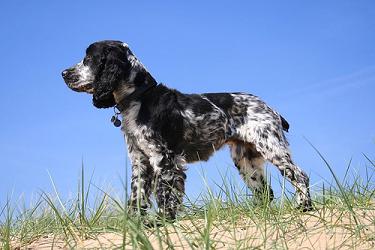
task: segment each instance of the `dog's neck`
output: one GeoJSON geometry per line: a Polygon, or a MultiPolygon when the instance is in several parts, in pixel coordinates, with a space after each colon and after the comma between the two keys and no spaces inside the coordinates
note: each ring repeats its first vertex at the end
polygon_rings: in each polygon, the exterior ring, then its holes
{"type": "Polygon", "coordinates": [[[128,79],[124,80],[113,94],[115,99],[116,104],[116,108],[121,112],[127,108],[132,101],[138,101],[143,94],[151,89],[157,85],[156,81],[146,69],[141,65],[136,65],[133,69],[129,75],[128,79]]]}

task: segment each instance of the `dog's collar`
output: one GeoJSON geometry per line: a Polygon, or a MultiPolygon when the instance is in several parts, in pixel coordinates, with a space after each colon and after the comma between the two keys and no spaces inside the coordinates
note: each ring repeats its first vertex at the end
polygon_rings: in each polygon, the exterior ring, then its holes
{"type": "Polygon", "coordinates": [[[151,84],[146,84],[139,87],[137,87],[137,89],[129,95],[125,97],[121,100],[115,105],[115,108],[121,112],[126,109],[131,101],[137,100],[145,93],[158,85],[156,82],[152,82],[151,84]]]}

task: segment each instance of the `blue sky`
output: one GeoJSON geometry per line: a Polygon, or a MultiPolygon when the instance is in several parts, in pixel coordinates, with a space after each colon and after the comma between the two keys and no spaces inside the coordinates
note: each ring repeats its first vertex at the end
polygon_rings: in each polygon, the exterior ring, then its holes
{"type": "MultiPolygon", "coordinates": [[[[12,194],[15,199],[23,195],[27,200],[41,190],[50,191],[52,187],[49,177],[49,172],[61,193],[67,196],[76,190],[82,160],[88,173],[94,172],[94,183],[99,186],[112,186],[115,193],[122,188],[120,180],[130,168],[122,133],[109,122],[113,110],[97,110],[91,105],[91,96],[73,92],[66,87],[61,77],[61,71],[81,60],[88,45],[96,40],[115,39],[126,42],[157,80],[186,93],[242,91],[258,95],[283,115],[292,124],[288,136],[295,161],[310,174],[313,185],[321,185],[323,178],[331,179],[328,170],[304,138],[312,142],[327,158],[341,177],[349,160],[353,157],[353,166],[360,169],[365,163],[361,153],[374,157],[375,125],[375,2],[369,1],[254,1],[146,1],[1,1],[0,6],[1,54],[0,67],[0,156],[0,204],[4,203],[6,196],[12,194]]],[[[191,165],[188,171],[187,195],[194,197],[205,187],[199,171],[204,170],[211,186],[221,182],[219,171],[233,175],[235,181],[240,181],[229,157],[229,152],[225,149],[216,154],[209,162],[191,165]]],[[[277,180],[279,173],[272,170],[272,179],[277,180]]]]}

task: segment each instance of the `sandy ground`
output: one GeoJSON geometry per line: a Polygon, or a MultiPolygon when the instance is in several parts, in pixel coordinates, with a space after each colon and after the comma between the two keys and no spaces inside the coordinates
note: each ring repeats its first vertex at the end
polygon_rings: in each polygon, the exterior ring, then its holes
{"type": "MultiPolygon", "coordinates": [[[[375,226],[374,221],[375,215],[374,211],[361,211],[359,214],[357,211],[359,221],[362,226],[357,234],[353,234],[354,221],[348,214],[336,213],[326,213],[323,217],[317,214],[303,215],[300,220],[292,220],[293,223],[278,226],[259,223],[257,224],[247,218],[240,220],[235,224],[230,222],[226,223],[222,221],[216,225],[209,226],[210,249],[375,249],[375,226]]],[[[204,220],[196,220],[193,225],[191,221],[181,221],[172,225],[160,229],[165,232],[170,236],[160,238],[169,238],[161,240],[152,229],[148,232],[148,238],[154,249],[166,249],[172,245],[174,249],[199,249],[204,248],[204,242],[200,234],[207,226],[204,220]]],[[[110,232],[97,234],[94,238],[72,243],[72,245],[68,246],[63,239],[53,235],[46,235],[26,246],[19,246],[14,242],[14,249],[26,249],[30,250],[37,249],[104,249],[121,249],[124,244],[126,249],[134,249],[134,244],[128,239],[124,242],[124,238],[122,234],[110,232]]]]}

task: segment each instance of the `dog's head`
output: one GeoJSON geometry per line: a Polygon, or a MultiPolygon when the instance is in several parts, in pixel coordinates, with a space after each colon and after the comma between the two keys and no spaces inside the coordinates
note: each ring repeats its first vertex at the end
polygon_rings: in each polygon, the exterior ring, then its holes
{"type": "Polygon", "coordinates": [[[68,87],[75,91],[93,94],[93,105],[99,108],[106,108],[114,106],[116,104],[114,98],[113,93],[119,85],[121,83],[129,80],[131,71],[136,65],[137,60],[130,50],[127,44],[119,41],[100,41],[92,44],[87,48],[85,57],[82,61],[72,67],[67,69],[62,72],[62,75],[68,87]]]}

